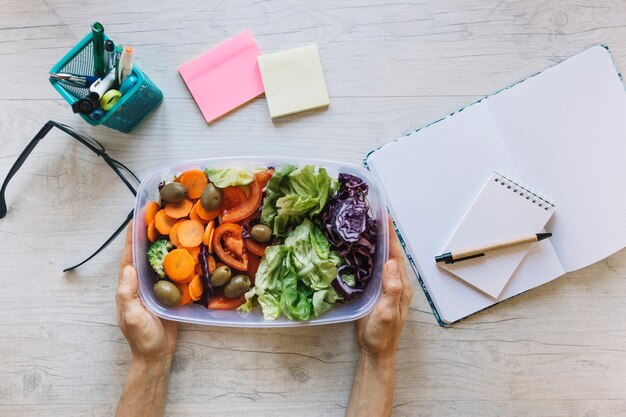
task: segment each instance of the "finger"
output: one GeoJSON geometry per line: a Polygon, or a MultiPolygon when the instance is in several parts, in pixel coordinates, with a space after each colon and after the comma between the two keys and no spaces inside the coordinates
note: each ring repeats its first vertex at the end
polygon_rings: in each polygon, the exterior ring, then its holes
{"type": "Polygon", "coordinates": [[[137,299],[137,288],[138,286],[137,273],[132,265],[126,265],[121,271],[119,275],[118,285],[116,293],[116,301],[119,307],[124,307],[127,303],[137,299]]]}
{"type": "Polygon", "coordinates": [[[403,286],[403,295],[406,295],[406,299],[410,302],[413,294],[413,289],[408,277],[404,261],[404,253],[396,233],[391,216],[388,216],[390,239],[390,251],[389,255],[390,259],[395,259],[398,263],[398,267],[400,271],[400,276],[403,286]]]}
{"type": "Polygon", "coordinates": [[[126,236],[124,250],[121,261],[120,268],[121,270],[127,265],[133,265],[132,254],[132,226],[133,222],[131,221],[128,226],[126,236]]]}
{"type": "Polygon", "coordinates": [[[395,259],[390,259],[385,265],[382,278],[383,290],[383,294],[379,304],[380,319],[385,322],[393,320],[398,309],[403,288],[402,282],[400,277],[399,266],[395,259]]]}
{"type": "Polygon", "coordinates": [[[389,258],[394,258],[403,262],[404,256],[403,250],[398,238],[396,232],[391,216],[388,216],[389,232],[389,258]]]}

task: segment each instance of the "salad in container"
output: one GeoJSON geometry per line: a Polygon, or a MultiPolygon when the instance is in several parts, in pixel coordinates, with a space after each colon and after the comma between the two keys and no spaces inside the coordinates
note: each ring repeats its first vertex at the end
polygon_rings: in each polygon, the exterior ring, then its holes
{"type": "Polygon", "coordinates": [[[326,161],[311,161],[302,159],[268,160],[261,158],[219,158],[196,161],[154,169],[142,182],[138,191],[133,228],[133,256],[139,279],[139,294],[145,305],[158,316],[171,320],[201,324],[244,327],[270,327],[326,324],[356,320],[372,311],[381,291],[381,271],[388,255],[388,232],[384,198],[376,179],[364,168],[326,161]]]}

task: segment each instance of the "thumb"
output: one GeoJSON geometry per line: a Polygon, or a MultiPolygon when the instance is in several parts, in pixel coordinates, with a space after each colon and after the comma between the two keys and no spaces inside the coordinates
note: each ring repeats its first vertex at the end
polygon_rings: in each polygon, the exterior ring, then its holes
{"type": "Polygon", "coordinates": [[[116,298],[118,305],[131,301],[137,298],[137,290],[138,284],[137,275],[136,271],[133,266],[127,264],[120,273],[116,295],[116,298]]]}
{"type": "Polygon", "coordinates": [[[403,287],[398,264],[395,259],[389,259],[385,265],[382,277],[383,294],[380,303],[381,310],[389,314],[393,313],[398,308],[400,299],[402,293],[403,287]]]}

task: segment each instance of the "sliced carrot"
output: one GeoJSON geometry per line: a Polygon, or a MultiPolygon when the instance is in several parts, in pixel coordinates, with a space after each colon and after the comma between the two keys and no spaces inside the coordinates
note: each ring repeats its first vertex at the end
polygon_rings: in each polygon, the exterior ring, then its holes
{"type": "Polygon", "coordinates": [[[193,278],[195,274],[195,269],[193,273],[192,273],[187,277],[183,279],[178,281],[178,283],[184,284],[188,284],[193,278]]]}
{"type": "Polygon", "coordinates": [[[204,188],[208,183],[208,181],[203,171],[196,169],[194,170],[190,170],[183,173],[180,178],[180,182],[186,186],[188,191],[188,197],[192,199],[200,198],[201,195],[204,188]]]}
{"type": "Polygon", "coordinates": [[[166,214],[164,210],[161,210],[156,213],[154,223],[155,221],[155,226],[158,232],[163,235],[167,235],[170,233],[171,229],[176,223],[176,219],[172,218],[166,214]]]}
{"type": "Polygon", "coordinates": [[[154,201],[152,201],[147,204],[146,209],[145,217],[146,225],[148,225],[154,221],[156,213],[161,209],[160,204],[154,201]]]}
{"type": "Polygon", "coordinates": [[[147,230],[147,236],[150,241],[151,242],[155,242],[158,238],[158,232],[156,231],[154,221],[153,221],[149,223],[147,230]]]}
{"type": "Polygon", "coordinates": [[[197,205],[196,203],[192,209],[189,215],[189,218],[193,220],[195,220],[204,225],[208,223],[208,221],[202,218],[197,214],[197,209],[196,211],[197,205]]]}
{"type": "Polygon", "coordinates": [[[181,300],[179,301],[179,305],[185,305],[190,303],[193,301],[190,296],[189,291],[189,285],[187,284],[180,284],[175,282],[174,284],[176,285],[179,290],[181,294],[181,300]]]}
{"type": "Polygon", "coordinates": [[[202,267],[200,263],[198,262],[195,266],[195,273],[198,274],[202,274],[202,267]]]}
{"type": "Polygon", "coordinates": [[[190,248],[198,246],[203,243],[204,227],[199,221],[193,220],[186,220],[179,225],[178,232],[178,238],[181,244],[186,248],[190,248]]]}
{"type": "Polygon", "coordinates": [[[201,277],[200,275],[196,274],[193,278],[189,284],[189,293],[192,300],[196,301],[200,299],[204,290],[202,282],[201,277]]]}
{"type": "Polygon", "coordinates": [[[217,268],[217,264],[215,260],[212,256],[209,255],[207,258],[208,264],[209,273],[212,274],[217,268]]]}
{"type": "Polygon", "coordinates": [[[192,275],[195,269],[195,263],[190,253],[185,249],[174,249],[165,256],[163,266],[168,277],[172,280],[178,282],[182,282],[191,275],[192,275]]]}
{"type": "Polygon", "coordinates": [[[211,243],[213,231],[215,230],[215,223],[214,221],[210,221],[207,225],[204,232],[203,238],[203,242],[208,249],[209,253],[212,253],[211,243]]]}
{"type": "Polygon", "coordinates": [[[220,213],[221,208],[220,210],[219,206],[217,209],[211,211],[207,211],[202,205],[200,200],[198,200],[195,205],[196,214],[203,219],[209,221],[214,219],[217,218],[220,213]]]}
{"type": "Polygon", "coordinates": [[[191,210],[194,205],[191,200],[186,198],[180,202],[176,203],[167,203],[164,209],[165,213],[170,217],[178,219],[183,218],[188,216],[191,210]]]}
{"type": "Polygon", "coordinates": [[[181,246],[179,239],[178,241],[178,229],[181,223],[187,220],[185,219],[179,219],[171,229],[169,235],[170,241],[178,248],[182,248],[182,244],[181,246]]]}
{"type": "Polygon", "coordinates": [[[200,246],[195,246],[197,247],[187,247],[183,248],[186,249],[190,254],[194,260],[194,262],[197,264],[199,262],[200,246]]]}

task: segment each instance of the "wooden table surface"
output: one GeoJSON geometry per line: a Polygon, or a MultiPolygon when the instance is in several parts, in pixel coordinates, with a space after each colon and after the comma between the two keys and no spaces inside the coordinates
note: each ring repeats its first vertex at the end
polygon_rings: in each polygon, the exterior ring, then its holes
{"type": "MultiPolygon", "coordinates": [[[[0,174],[4,177],[20,151],[46,121],[52,119],[82,128],[103,142],[110,154],[142,175],[160,163],[203,157],[251,154],[288,156],[301,155],[358,163],[369,150],[598,43],[609,44],[619,66],[626,69],[626,6],[622,0],[557,0],[529,1],[423,0],[415,2],[346,0],[342,1],[135,1],[3,0],[0,7],[0,174]],[[269,53],[316,42],[319,48],[331,101],[330,108],[271,121],[263,96],[207,126],[176,70],[180,64],[247,28],[251,29],[263,52],[269,53]],[[134,133],[127,135],[102,127],[90,127],[72,112],[47,81],[46,72],[88,31],[91,21],[101,21],[112,39],[135,46],[136,62],[164,92],[165,102],[134,133]]],[[[117,239],[106,251],[74,273],[62,274],[62,268],[92,252],[124,218],[135,200],[98,157],[62,134],[53,133],[40,143],[8,188],[9,213],[0,223],[0,416],[110,416],[114,412],[129,363],[129,349],[116,323],[114,294],[123,239],[117,239]]],[[[626,254],[623,250],[594,265],[561,278],[446,329],[438,326],[422,292],[417,290],[399,348],[394,416],[625,416],[626,410],[626,254]]],[[[266,330],[181,326],[168,397],[168,416],[343,416],[357,357],[353,323],[314,328],[266,330]]]]}

